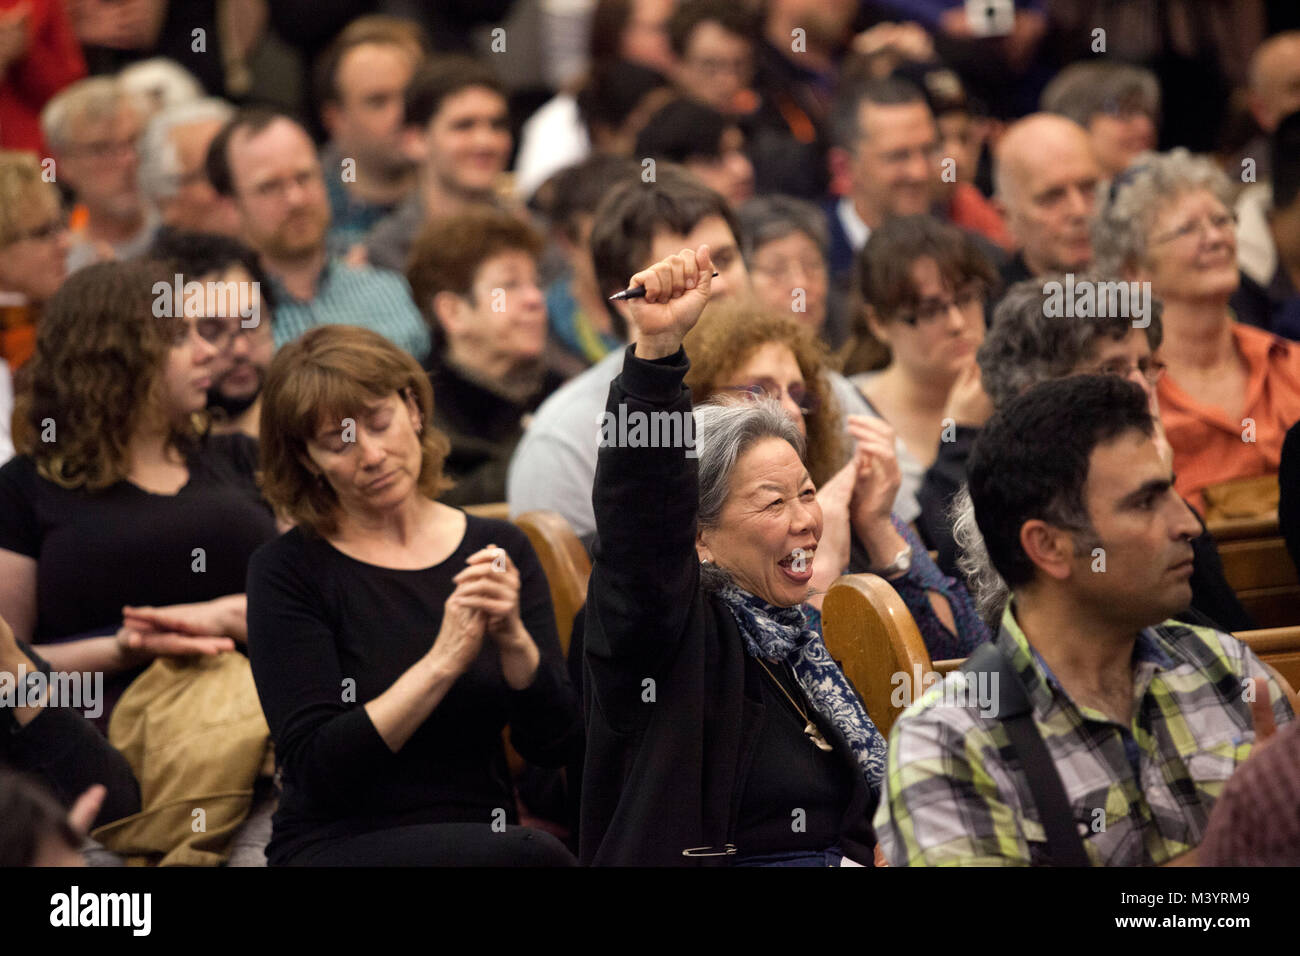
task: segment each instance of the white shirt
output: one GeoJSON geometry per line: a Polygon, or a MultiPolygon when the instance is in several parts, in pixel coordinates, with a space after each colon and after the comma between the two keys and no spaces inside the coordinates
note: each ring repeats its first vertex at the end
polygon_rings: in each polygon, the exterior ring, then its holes
{"type": "Polygon", "coordinates": [[[1261,182],[1247,185],[1239,195],[1235,208],[1238,215],[1237,240],[1237,257],[1240,270],[1262,286],[1268,287],[1277,269],[1277,253],[1268,222],[1268,213],[1272,203],[1271,183],[1261,182]]]}
{"type": "Polygon", "coordinates": [[[0,360],[0,465],[12,458],[15,452],[11,434],[11,421],[14,405],[14,395],[10,370],[6,362],[0,360]]]}
{"type": "Polygon", "coordinates": [[[845,196],[837,203],[837,215],[853,250],[857,252],[865,246],[870,234],[870,228],[860,217],[857,213],[852,196],[845,196]]]}
{"type": "Polygon", "coordinates": [[[514,184],[515,192],[519,199],[526,200],[553,174],[588,157],[591,151],[588,135],[579,115],[576,97],[567,93],[560,93],[544,104],[524,123],[521,131],[519,152],[516,160],[514,184]]]}

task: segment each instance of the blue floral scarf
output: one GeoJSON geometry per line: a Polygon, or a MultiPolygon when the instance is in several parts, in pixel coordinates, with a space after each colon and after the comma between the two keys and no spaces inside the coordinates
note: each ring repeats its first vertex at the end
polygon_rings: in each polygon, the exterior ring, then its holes
{"type": "Polygon", "coordinates": [[[819,715],[834,725],[846,738],[873,793],[879,793],[886,767],[887,743],[866,712],[856,692],[840,668],[831,657],[818,630],[809,626],[808,616],[802,607],[776,607],[731,583],[725,583],[714,591],[729,608],[736,620],[748,653],[756,658],[786,661],[790,665],[800,686],[819,715]]]}

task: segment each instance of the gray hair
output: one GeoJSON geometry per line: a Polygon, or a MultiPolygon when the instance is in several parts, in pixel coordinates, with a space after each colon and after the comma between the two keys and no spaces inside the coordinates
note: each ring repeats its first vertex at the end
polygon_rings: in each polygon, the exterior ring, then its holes
{"type": "MultiPolygon", "coordinates": [[[[1067,376],[1095,354],[1098,341],[1103,339],[1122,340],[1134,329],[1132,318],[1105,309],[1106,315],[1078,316],[1061,315],[1049,316],[1045,305],[1048,282],[1066,283],[1066,276],[1049,274],[1019,282],[1010,287],[996,308],[985,338],[977,354],[982,383],[995,408],[1002,408],[1018,395],[1038,383],[1067,376]]],[[[1153,298],[1149,324],[1144,330],[1153,353],[1158,349],[1162,340],[1161,304],[1153,298]]],[[[1088,282],[1100,287],[1110,281],[1097,272],[1074,275],[1075,287],[1088,282]]]]}
{"type": "Polygon", "coordinates": [[[763,399],[756,402],[707,403],[694,408],[695,429],[694,433],[698,462],[699,500],[698,523],[701,528],[716,527],[729,493],[731,476],[738,461],[754,444],[766,438],[778,438],[789,443],[803,460],[805,449],[805,442],[796,425],[778,402],[772,399],[763,399]]]}
{"type": "Polygon", "coordinates": [[[1150,70],[1128,64],[1094,60],[1073,63],[1060,71],[1044,89],[1040,99],[1041,110],[1067,116],[1086,128],[1094,115],[1114,112],[1125,101],[1138,100],[1143,108],[1153,116],[1158,115],[1161,97],[1158,79],[1150,70]]]}
{"type": "Polygon", "coordinates": [[[74,131],[90,119],[102,120],[114,116],[123,106],[136,110],[143,117],[147,112],[138,96],[129,91],[115,76],[97,76],[78,81],[68,86],[48,102],[41,112],[40,123],[42,134],[52,149],[66,149],[71,145],[74,131]]]}
{"type": "Polygon", "coordinates": [[[1147,252],[1150,228],[1161,209],[1176,197],[1191,191],[1208,190],[1228,208],[1232,208],[1231,186],[1225,174],[1207,158],[1194,155],[1181,146],[1166,153],[1146,152],[1135,158],[1127,170],[1116,177],[1109,191],[1102,193],[1092,228],[1095,269],[1104,273],[1120,276],[1126,268],[1143,261],[1147,252]]]}
{"type": "Polygon", "coordinates": [[[829,239],[825,216],[817,206],[808,201],[785,195],[769,195],[752,198],[738,209],[741,251],[748,264],[760,248],[770,242],[781,240],[796,232],[802,232],[817,246],[823,258],[828,255],[829,239]]]}
{"type": "Polygon", "coordinates": [[[964,482],[949,504],[949,512],[954,540],[958,548],[957,564],[975,603],[977,613],[995,636],[998,632],[1003,611],[1010,597],[1010,590],[993,565],[976,520],[974,506],[967,486],[964,482]]]}
{"type": "Polygon", "coordinates": [[[197,100],[204,95],[203,87],[192,73],[175,61],[165,57],[155,57],[124,67],[118,74],[118,78],[125,89],[139,97],[150,115],[166,109],[197,100]]]}
{"type": "Polygon", "coordinates": [[[181,172],[171,135],[174,130],[203,122],[214,121],[224,124],[234,115],[234,108],[224,100],[217,98],[206,98],[167,107],[153,117],[142,136],[140,150],[139,184],[145,195],[153,199],[164,199],[172,197],[179,191],[181,172]]]}

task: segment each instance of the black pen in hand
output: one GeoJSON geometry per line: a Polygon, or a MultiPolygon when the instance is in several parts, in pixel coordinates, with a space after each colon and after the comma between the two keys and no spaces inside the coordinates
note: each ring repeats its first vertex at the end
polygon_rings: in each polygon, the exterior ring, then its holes
{"type": "MultiPolygon", "coordinates": [[[[609,301],[621,301],[645,297],[646,293],[646,286],[638,286],[626,289],[609,297],[609,301]]],[[[718,272],[714,271],[711,276],[715,278],[719,276],[718,272]]]]}

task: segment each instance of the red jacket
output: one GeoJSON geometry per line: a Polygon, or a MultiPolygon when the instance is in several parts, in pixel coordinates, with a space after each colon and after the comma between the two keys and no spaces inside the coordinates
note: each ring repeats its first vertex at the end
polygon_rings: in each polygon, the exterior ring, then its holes
{"type": "MultiPolygon", "coordinates": [[[[87,69],[80,46],[75,36],[63,0],[26,0],[30,11],[27,18],[28,44],[25,54],[9,66],[0,79],[0,147],[35,151],[44,157],[45,147],[39,126],[39,115],[46,103],[63,88],[86,75],[87,69]]],[[[0,0],[0,11],[6,11],[18,5],[21,0],[0,0]]]]}

